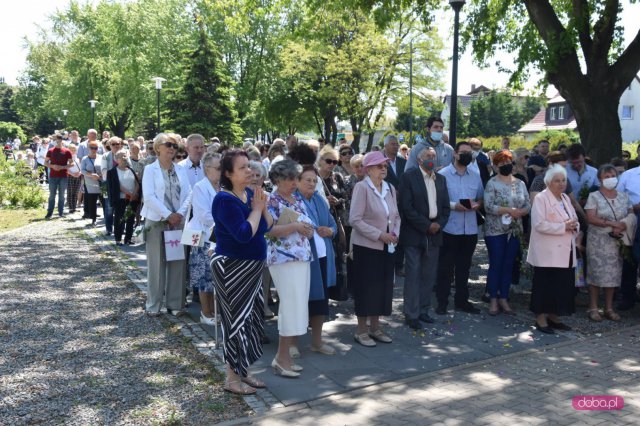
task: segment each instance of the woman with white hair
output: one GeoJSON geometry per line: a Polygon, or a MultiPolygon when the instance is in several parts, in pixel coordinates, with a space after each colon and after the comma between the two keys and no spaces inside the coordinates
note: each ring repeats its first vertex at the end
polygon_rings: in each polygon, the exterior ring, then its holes
{"type": "Polygon", "coordinates": [[[535,326],[537,330],[549,334],[555,334],[554,329],[567,330],[571,328],[560,321],[557,316],[573,314],[575,310],[574,303],[576,252],[576,237],[579,231],[578,218],[569,198],[564,192],[567,182],[565,168],[555,165],[546,172],[544,180],[547,188],[538,194],[534,200],[531,212],[531,233],[527,261],[534,268],[530,309],[536,316],[535,326]]]}

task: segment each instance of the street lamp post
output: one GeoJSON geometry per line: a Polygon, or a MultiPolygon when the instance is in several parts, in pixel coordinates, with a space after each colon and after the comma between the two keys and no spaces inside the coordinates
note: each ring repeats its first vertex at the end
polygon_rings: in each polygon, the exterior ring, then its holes
{"type": "Polygon", "coordinates": [[[455,13],[454,28],[452,78],[450,118],[449,119],[450,123],[449,142],[454,147],[456,143],[457,109],[457,89],[458,67],[458,50],[459,28],[459,13],[465,3],[465,0],[448,0],[455,13]]]}
{"type": "Polygon", "coordinates": [[[157,93],[157,130],[158,134],[161,131],[160,126],[160,92],[162,88],[162,82],[166,81],[167,80],[161,77],[154,77],[150,80],[155,81],[155,86],[157,93]]]}
{"type": "Polygon", "coordinates": [[[94,129],[95,129],[95,112],[96,104],[99,102],[95,100],[89,100],[90,105],[92,113],[91,124],[91,128],[94,129]]]}
{"type": "Polygon", "coordinates": [[[68,110],[64,109],[66,110],[62,110],[64,118],[63,128],[64,127],[66,129],[67,118],[68,110]]]}
{"type": "Polygon", "coordinates": [[[413,130],[413,77],[412,79],[413,71],[413,44],[414,43],[410,42],[410,48],[409,81],[409,99],[410,103],[409,108],[409,145],[412,146],[413,142],[412,136],[413,130]]]}

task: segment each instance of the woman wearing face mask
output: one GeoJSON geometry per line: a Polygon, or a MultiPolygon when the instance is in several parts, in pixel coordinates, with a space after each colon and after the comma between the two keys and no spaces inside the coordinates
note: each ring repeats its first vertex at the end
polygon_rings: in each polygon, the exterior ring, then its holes
{"type": "Polygon", "coordinates": [[[620,317],[613,309],[612,303],[615,287],[620,287],[623,261],[618,244],[630,221],[635,219],[632,208],[630,208],[628,195],[622,191],[617,191],[618,174],[614,166],[610,164],[604,164],[598,169],[598,178],[600,182],[600,190],[590,193],[585,208],[590,227],[586,246],[588,267],[586,280],[589,285],[590,299],[590,307],[587,313],[590,319],[597,322],[603,321],[598,309],[598,300],[600,288],[604,288],[605,296],[605,302],[604,317],[613,321],[619,321],[620,317]]]}
{"type": "Polygon", "coordinates": [[[485,209],[486,213],[485,232],[485,240],[489,255],[489,268],[487,282],[490,295],[490,315],[496,315],[501,307],[505,314],[514,314],[507,302],[513,267],[523,235],[523,228],[522,217],[528,214],[531,206],[525,183],[512,175],[513,171],[513,154],[507,150],[502,150],[494,155],[493,162],[499,173],[488,181],[485,190],[485,209]]]}

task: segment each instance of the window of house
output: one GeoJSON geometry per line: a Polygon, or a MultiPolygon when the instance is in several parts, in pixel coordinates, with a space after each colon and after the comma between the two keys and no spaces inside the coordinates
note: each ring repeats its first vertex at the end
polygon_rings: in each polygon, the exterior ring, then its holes
{"type": "Polygon", "coordinates": [[[633,118],[634,110],[634,106],[630,105],[627,105],[622,107],[622,112],[621,119],[630,120],[634,119],[633,118]]]}
{"type": "Polygon", "coordinates": [[[564,106],[560,106],[559,108],[558,106],[558,118],[559,120],[563,120],[565,118],[564,115],[565,108],[564,106]]]}
{"type": "Polygon", "coordinates": [[[554,107],[550,108],[550,113],[549,118],[551,121],[556,120],[556,113],[557,107],[554,107]]]}

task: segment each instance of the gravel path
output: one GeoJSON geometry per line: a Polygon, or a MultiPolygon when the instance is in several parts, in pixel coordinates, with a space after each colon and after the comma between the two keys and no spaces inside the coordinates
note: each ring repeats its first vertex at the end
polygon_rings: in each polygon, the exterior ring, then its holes
{"type": "Polygon", "coordinates": [[[67,219],[39,223],[0,235],[0,425],[55,424],[210,424],[252,413],[243,400],[225,393],[221,387],[221,374],[177,331],[177,326],[163,318],[151,318],[143,315],[143,296],[113,261],[111,255],[100,252],[81,230],[85,222],[67,219]]]}

